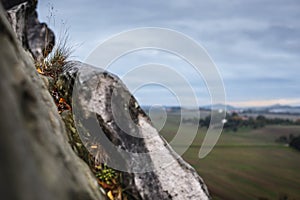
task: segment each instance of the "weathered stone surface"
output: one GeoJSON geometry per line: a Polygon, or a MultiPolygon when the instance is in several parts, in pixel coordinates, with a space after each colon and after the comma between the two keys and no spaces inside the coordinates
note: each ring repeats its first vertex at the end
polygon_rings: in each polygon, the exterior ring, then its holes
{"type": "Polygon", "coordinates": [[[89,168],[72,150],[68,142],[64,124],[50,95],[44,83],[36,71],[30,55],[23,50],[16,38],[5,16],[1,4],[0,7],[0,92],[1,96],[0,101],[0,129],[1,133],[0,146],[0,187],[1,199],[18,200],[75,200],[98,200],[105,199],[101,194],[95,179],[89,168]]]}
{"type": "Polygon", "coordinates": [[[30,51],[35,60],[40,61],[51,52],[55,42],[55,37],[53,32],[49,29],[45,23],[40,23],[38,19],[36,10],[37,2],[36,0],[26,0],[28,1],[22,0],[1,0],[7,12],[7,16],[13,29],[22,45],[26,49],[30,51]]]}
{"type": "Polygon", "coordinates": [[[1,0],[2,3],[5,10],[7,10],[15,6],[23,3],[29,0],[1,0]]]}
{"type": "Polygon", "coordinates": [[[111,167],[128,172],[124,178],[136,199],[176,199],[181,200],[200,199],[208,199],[210,198],[205,184],[193,168],[180,158],[160,136],[156,129],[152,126],[151,122],[123,83],[115,76],[107,72],[79,62],[70,62],[64,70],[57,83],[61,93],[72,104],[77,124],[81,125],[76,127],[81,134],[84,143],[95,144],[99,146],[98,152],[94,149],[90,149],[99,161],[107,163],[111,167]]]}
{"type": "MultiPolygon", "coordinates": [[[[33,62],[20,46],[3,15],[2,8],[0,8],[1,13],[0,22],[0,93],[2,97],[0,101],[0,128],[2,137],[0,141],[0,180],[1,198],[6,199],[37,200],[44,199],[83,199],[100,200],[104,198],[99,191],[99,187],[90,170],[83,161],[76,156],[69,145],[65,125],[69,128],[69,137],[74,128],[71,119],[70,110],[62,114],[65,124],[62,121],[55,105],[47,89],[54,80],[48,77],[40,77],[35,70],[33,62]]],[[[78,72],[83,68],[88,70],[81,75],[82,87],[77,88],[75,101],[75,121],[84,125],[76,130],[84,134],[83,142],[95,142],[101,145],[94,151],[97,162],[105,162],[115,167],[127,171],[122,174],[123,183],[131,199],[181,199],[209,199],[209,194],[205,185],[194,169],[181,159],[160,136],[134,98],[123,83],[115,76],[103,70],[96,70],[92,67],[79,62],[69,62],[56,84],[64,98],[71,104],[74,85],[78,72]],[[162,163],[169,163],[165,167],[162,163]],[[101,128],[102,134],[98,135],[101,128]],[[134,154],[126,154],[127,151],[134,154]]],[[[37,61],[41,60],[45,49],[52,49],[54,42],[54,33],[38,21],[35,11],[37,0],[1,0],[7,11],[7,16],[15,33],[24,48],[28,50],[37,61]]]]}

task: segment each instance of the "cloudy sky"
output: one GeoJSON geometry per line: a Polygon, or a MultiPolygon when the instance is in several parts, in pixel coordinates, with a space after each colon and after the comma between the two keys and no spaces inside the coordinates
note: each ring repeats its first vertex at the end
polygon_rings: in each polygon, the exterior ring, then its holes
{"type": "MultiPolygon", "coordinates": [[[[110,1],[98,0],[89,1],[85,0],[54,0],[50,1],[40,0],[38,8],[40,20],[48,23],[51,28],[55,31],[57,36],[67,27],[70,37],[70,45],[74,46],[73,58],[78,60],[85,61],[93,50],[104,41],[120,32],[143,27],[159,27],[171,29],[182,33],[190,37],[203,46],[217,67],[223,80],[226,93],[227,103],[236,106],[262,106],[280,103],[285,104],[300,105],[300,22],[300,0],[211,0],[207,1],[197,0],[168,0],[164,1],[156,0],[147,1],[143,0],[110,1]]],[[[123,78],[129,70],[148,63],[157,63],[165,66],[169,66],[186,79],[196,93],[197,100],[200,105],[210,104],[210,97],[203,78],[195,76],[190,65],[175,55],[157,50],[142,50],[124,56],[113,63],[109,70],[123,78]]],[[[176,105],[176,94],[158,84],[150,86],[141,87],[134,92],[141,104],[169,104],[176,105]]],[[[146,72],[141,70],[139,74],[126,79],[125,83],[129,85],[135,80],[139,81],[152,76],[164,78],[165,74],[158,71],[146,72]]],[[[183,91],[181,82],[174,75],[171,91],[183,91]]],[[[180,93],[178,98],[187,98],[186,94],[180,93]]]]}

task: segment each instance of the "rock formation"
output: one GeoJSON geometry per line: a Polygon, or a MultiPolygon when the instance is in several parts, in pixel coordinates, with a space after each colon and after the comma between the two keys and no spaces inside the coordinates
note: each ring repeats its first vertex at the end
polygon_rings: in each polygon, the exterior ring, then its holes
{"type": "Polygon", "coordinates": [[[64,124],[59,115],[56,107],[44,83],[36,71],[33,60],[29,54],[25,52],[16,39],[14,34],[4,15],[4,12],[0,4],[0,42],[1,46],[0,51],[0,111],[1,109],[0,122],[1,137],[0,144],[0,177],[1,199],[18,200],[23,200],[59,199],[63,200],[72,199],[105,199],[100,192],[96,180],[88,167],[71,149],[67,139],[64,124]]]}
{"type": "Polygon", "coordinates": [[[36,7],[37,5],[37,0],[1,0],[4,6],[7,11],[7,16],[13,29],[17,36],[23,47],[31,53],[35,60],[40,61],[50,53],[54,45],[55,38],[53,32],[49,29],[45,23],[40,23],[37,17],[36,7]]]}
{"type": "Polygon", "coordinates": [[[194,169],[181,159],[160,136],[134,98],[120,79],[114,75],[79,62],[70,62],[64,66],[63,71],[53,84],[59,89],[58,94],[73,106],[74,118],[70,111],[65,111],[60,115],[46,84],[48,79],[37,73],[32,57],[38,62],[44,57],[43,51],[54,44],[54,35],[46,26],[38,22],[35,10],[36,0],[18,0],[12,1],[2,0],[7,16],[0,4],[0,92],[1,96],[0,103],[0,128],[2,137],[0,141],[0,186],[3,199],[38,200],[44,199],[79,200],[97,200],[106,199],[100,191],[102,190],[88,165],[78,157],[72,147],[70,134],[77,134],[87,136],[80,138],[90,152],[95,151],[95,163],[105,162],[122,172],[122,185],[128,189],[131,195],[126,199],[201,199],[210,199],[209,194],[205,185],[194,169]],[[88,141],[93,141],[99,149],[89,149],[88,141]],[[45,36],[46,32],[51,37],[45,39],[36,35],[45,36]],[[74,127],[74,123],[84,125],[74,127]],[[130,151],[134,156],[125,153],[130,151]],[[161,163],[169,163],[162,167],[161,163]]]}
{"type": "Polygon", "coordinates": [[[191,167],[176,154],[163,139],[152,125],[150,120],[140,107],[137,102],[119,78],[107,72],[80,62],[69,62],[59,79],[60,89],[63,96],[70,101],[73,100],[73,111],[77,117],[77,124],[87,124],[83,132],[86,142],[93,141],[101,146],[101,153],[97,155],[99,160],[103,159],[107,163],[115,168],[138,173],[127,173],[126,181],[131,183],[130,187],[133,192],[139,194],[141,199],[208,199],[208,192],[204,183],[195,170],[191,167]],[[128,154],[128,152],[133,152],[139,154],[128,154]],[[72,88],[74,83],[77,88],[72,88]]]}

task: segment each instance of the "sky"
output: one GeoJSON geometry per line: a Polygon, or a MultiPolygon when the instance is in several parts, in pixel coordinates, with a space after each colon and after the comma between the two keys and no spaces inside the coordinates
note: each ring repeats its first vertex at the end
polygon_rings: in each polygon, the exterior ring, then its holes
{"type": "MultiPolygon", "coordinates": [[[[224,84],[227,104],[244,107],[253,106],[264,106],[276,104],[300,105],[300,41],[300,0],[211,0],[207,1],[197,0],[153,0],[149,1],[143,0],[110,1],[98,0],[66,0],[62,1],[56,0],[49,1],[45,0],[40,0],[38,6],[39,19],[49,25],[55,32],[57,37],[67,29],[70,37],[69,44],[75,48],[71,59],[85,61],[89,56],[100,44],[118,33],[144,27],[159,27],[175,30],[193,39],[204,48],[217,68],[224,84]]],[[[191,98],[196,98],[199,105],[207,105],[211,103],[211,96],[204,78],[194,72],[191,65],[176,55],[158,50],[141,50],[123,56],[110,65],[109,70],[120,77],[134,94],[141,105],[178,105],[178,98],[194,104],[191,98]],[[131,73],[131,76],[124,77],[129,71],[150,63],[154,63],[165,66],[181,75],[182,80],[175,75],[169,80],[170,86],[164,87],[160,84],[141,85],[138,89],[130,86],[152,77],[164,79],[166,72],[140,70],[139,74],[131,73]],[[181,81],[187,80],[195,93],[195,97],[189,96],[181,81]],[[176,91],[181,91],[177,95],[176,91]]]]}

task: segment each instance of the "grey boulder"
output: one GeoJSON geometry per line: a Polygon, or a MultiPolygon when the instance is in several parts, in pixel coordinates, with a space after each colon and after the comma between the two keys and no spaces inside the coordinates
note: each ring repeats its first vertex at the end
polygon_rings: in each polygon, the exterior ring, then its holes
{"type": "Polygon", "coordinates": [[[92,144],[99,149],[89,149],[99,162],[106,163],[113,168],[126,172],[125,180],[137,199],[169,199],[188,200],[192,199],[203,200],[210,198],[206,185],[196,171],[178,155],[172,149],[153,126],[149,118],[140,107],[138,103],[118,77],[106,71],[88,65],[80,62],[70,62],[65,68],[58,81],[58,87],[62,96],[67,99],[72,105],[75,121],[77,125],[77,129],[83,141],[87,148],[92,144]]]}

